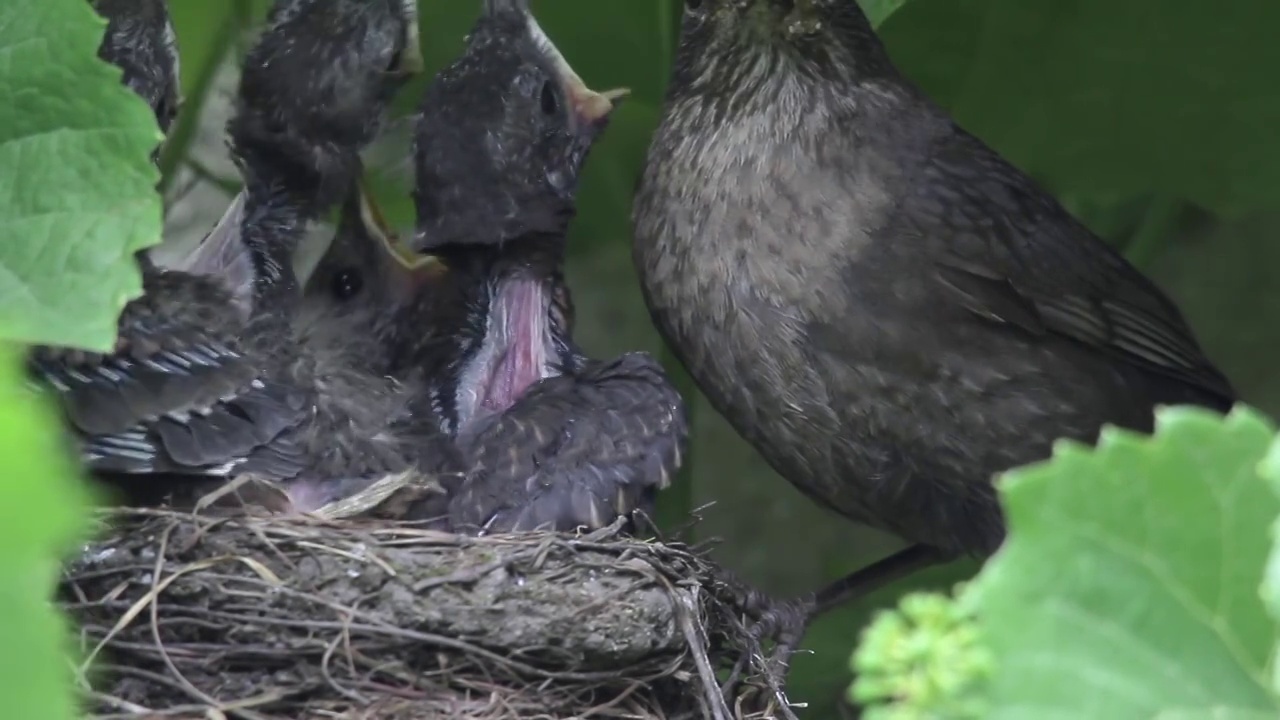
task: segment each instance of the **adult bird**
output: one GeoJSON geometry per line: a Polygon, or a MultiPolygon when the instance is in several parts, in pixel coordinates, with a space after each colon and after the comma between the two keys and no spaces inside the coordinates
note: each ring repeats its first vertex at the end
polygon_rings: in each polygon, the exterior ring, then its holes
{"type": "MultiPolygon", "coordinates": [[[[572,307],[563,276],[565,236],[573,210],[577,178],[591,146],[607,122],[619,92],[597,93],[589,90],[542,31],[523,0],[487,0],[462,56],[440,73],[425,93],[415,134],[415,202],[419,218],[411,249],[432,254],[439,266],[397,310],[385,335],[397,378],[420,372],[429,381],[420,412],[434,414],[461,452],[464,480],[449,502],[453,529],[493,532],[604,526],[618,517],[649,506],[654,491],[667,485],[678,466],[687,431],[683,402],[652,356],[632,352],[606,362],[590,359],[571,341],[572,307]]],[[[342,293],[350,285],[327,284],[342,293]]]]}
{"type": "Polygon", "coordinates": [[[854,0],[686,0],[679,45],[661,119],[647,156],[633,207],[634,257],[649,310],[658,329],[712,404],[773,468],[814,500],[852,520],[890,531],[918,545],[819,595],[827,602],[941,558],[992,553],[1002,541],[1006,528],[991,480],[1001,471],[1048,457],[1057,437],[1093,442],[1104,423],[1149,431],[1156,405],[1189,403],[1226,411],[1236,398],[1229,383],[1205,356],[1178,309],[1153,283],[1073,217],[1045,190],[956,123],[898,72],[854,0]]]}
{"type": "Polygon", "coordinates": [[[308,223],[325,210],[334,186],[353,183],[361,144],[370,141],[393,90],[406,77],[399,67],[416,24],[412,6],[396,1],[362,3],[279,0],[245,68],[228,134],[246,183],[242,198],[182,269],[143,267],[144,295],[126,306],[120,318],[118,347],[108,355],[42,347],[31,358],[32,369],[56,390],[87,467],[97,474],[164,484],[163,479],[224,478],[245,475],[288,482],[287,499],[294,510],[311,510],[403,466],[405,438],[386,432],[393,419],[407,411],[400,387],[369,367],[368,354],[337,332],[316,336],[297,321],[299,292],[289,261],[308,223]],[[339,94],[371,100],[362,113],[326,101],[339,94]],[[251,89],[283,85],[270,75],[296,71],[281,93],[260,93],[251,89]],[[298,112],[309,106],[313,117],[302,120],[298,112]]]}

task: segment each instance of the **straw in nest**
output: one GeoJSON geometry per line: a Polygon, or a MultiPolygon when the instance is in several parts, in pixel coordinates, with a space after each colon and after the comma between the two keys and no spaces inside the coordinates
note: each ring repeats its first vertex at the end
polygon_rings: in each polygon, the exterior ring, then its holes
{"type": "Polygon", "coordinates": [[[94,718],[124,717],[355,718],[714,718],[718,720],[793,716],[745,618],[757,617],[761,597],[685,546],[626,539],[615,526],[580,537],[549,533],[467,537],[385,522],[272,517],[216,517],[159,510],[126,510],[107,516],[104,536],[66,570],[60,600],[80,628],[81,682],[94,718]]]}

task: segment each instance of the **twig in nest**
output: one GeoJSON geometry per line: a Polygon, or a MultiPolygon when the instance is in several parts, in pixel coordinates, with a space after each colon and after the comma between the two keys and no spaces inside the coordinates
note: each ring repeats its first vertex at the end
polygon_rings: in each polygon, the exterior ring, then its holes
{"type": "Polygon", "coordinates": [[[95,658],[111,658],[105,672],[86,676],[86,699],[98,717],[141,717],[179,707],[199,709],[184,717],[219,714],[245,718],[362,717],[391,720],[444,717],[481,719],[586,717],[742,720],[791,715],[768,698],[781,695],[755,640],[739,619],[748,612],[736,598],[754,596],[705,559],[682,546],[628,539],[614,526],[579,537],[546,533],[467,537],[383,522],[247,516],[228,519],[147,509],[112,516],[115,531],[64,574],[64,606],[82,626],[82,642],[95,658]],[[743,656],[749,657],[750,679],[726,699],[715,675],[743,656]],[[148,623],[136,621],[148,609],[148,623]]]}

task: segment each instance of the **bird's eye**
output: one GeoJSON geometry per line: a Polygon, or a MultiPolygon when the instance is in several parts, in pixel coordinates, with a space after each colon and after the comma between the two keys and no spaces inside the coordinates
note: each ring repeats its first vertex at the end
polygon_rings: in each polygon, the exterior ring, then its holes
{"type": "Polygon", "coordinates": [[[345,301],[356,295],[362,289],[362,278],[360,274],[353,269],[345,269],[335,274],[333,278],[332,291],[334,296],[339,300],[345,301]]]}
{"type": "Polygon", "coordinates": [[[703,4],[703,0],[685,0],[685,5],[687,9],[692,10],[696,10],[700,9],[703,4]]]}
{"type": "Polygon", "coordinates": [[[556,90],[551,81],[547,81],[542,85],[540,102],[543,113],[547,115],[552,115],[557,112],[559,105],[556,90]]]}

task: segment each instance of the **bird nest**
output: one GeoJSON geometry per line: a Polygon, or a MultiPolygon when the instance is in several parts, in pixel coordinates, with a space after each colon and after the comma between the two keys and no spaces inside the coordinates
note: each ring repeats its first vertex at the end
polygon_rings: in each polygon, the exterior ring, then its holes
{"type": "Polygon", "coordinates": [[[216,517],[159,510],[117,510],[106,516],[105,534],[65,570],[59,600],[75,622],[84,665],[79,677],[92,717],[289,718],[765,718],[784,713],[776,676],[768,670],[749,618],[760,617],[760,595],[728,578],[712,563],[686,546],[627,539],[616,526],[581,536],[547,533],[469,538],[388,522],[247,516],[216,517]]]}

